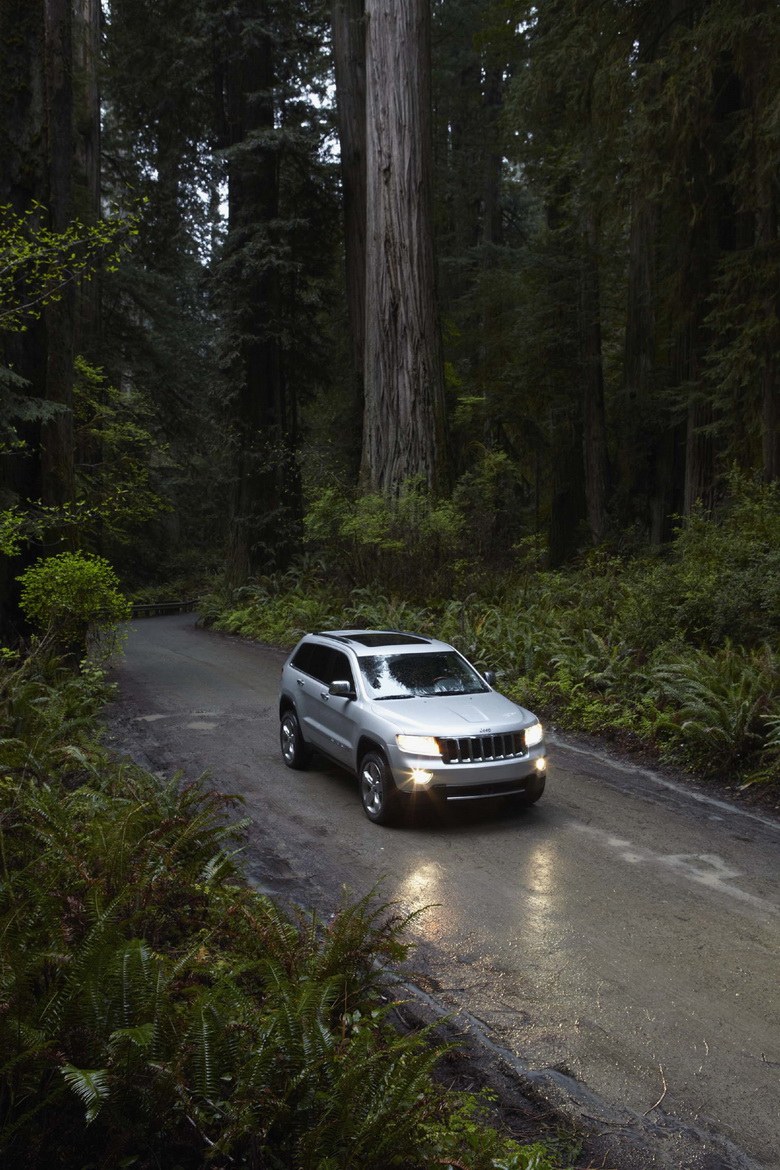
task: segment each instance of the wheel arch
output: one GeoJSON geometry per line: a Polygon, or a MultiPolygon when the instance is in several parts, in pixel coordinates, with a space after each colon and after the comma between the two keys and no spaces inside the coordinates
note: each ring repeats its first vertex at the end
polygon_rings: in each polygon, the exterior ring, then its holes
{"type": "Polygon", "coordinates": [[[389,763],[388,754],[385,746],[378,740],[372,736],[367,734],[362,734],[357,744],[355,766],[358,771],[360,763],[367,752],[374,751],[381,755],[389,769],[389,763]]]}
{"type": "Polygon", "coordinates": [[[293,711],[297,717],[297,712],[293,701],[288,695],[281,695],[279,701],[279,718],[281,719],[287,711],[293,711]]]}

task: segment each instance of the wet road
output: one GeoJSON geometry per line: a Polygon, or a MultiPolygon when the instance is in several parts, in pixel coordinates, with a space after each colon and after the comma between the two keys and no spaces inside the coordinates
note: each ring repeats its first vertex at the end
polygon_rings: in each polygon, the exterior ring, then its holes
{"type": "Polygon", "coordinates": [[[318,760],[307,772],[291,772],[280,762],[276,698],[282,652],[196,629],[192,614],[136,622],[116,674],[123,696],[112,717],[116,744],[161,774],[211,772],[214,787],[242,794],[255,827],[247,857],[251,878],[272,893],[329,907],[342,883],[361,896],[381,878],[383,896],[412,909],[437,904],[416,921],[417,964],[439,1002],[481,1020],[492,1038],[534,1068],[557,1068],[572,1075],[604,1100],[655,1120],[669,1114],[696,1128],[699,1153],[646,1165],[727,1167],[744,1164],[707,1144],[709,1130],[722,1135],[762,1167],[780,1167],[780,826],[632,767],[560,744],[552,748],[547,794],[533,810],[508,813],[501,802],[481,802],[395,829],[376,828],[363,816],[354,779],[318,760]]]}

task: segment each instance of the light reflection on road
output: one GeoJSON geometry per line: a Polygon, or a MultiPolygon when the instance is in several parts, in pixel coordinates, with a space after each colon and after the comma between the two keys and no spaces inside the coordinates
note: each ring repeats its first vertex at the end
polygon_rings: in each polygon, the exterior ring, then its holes
{"type": "Polygon", "coordinates": [[[444,929],[441,915],[452,911],[447,905],[447,895],[445,889],[445,871],[437,862],[426,861],[416,867],[398,886],[395,896],[410,913],[422,911],[415,920],[415,932],[427,941],[433,941],[440,938],[444,929]]]}

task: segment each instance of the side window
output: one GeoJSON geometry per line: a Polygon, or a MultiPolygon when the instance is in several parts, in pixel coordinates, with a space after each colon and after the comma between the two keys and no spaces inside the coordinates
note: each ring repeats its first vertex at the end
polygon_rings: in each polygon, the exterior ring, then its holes
{"type": "Polygon", "coordinates": [[[291,665],[297,669],[307,673],[311,673],[310,665],[311,661],[311,652],[313,648],[310,643],[304,643],[298,650],[294,656],[291,665]]]}
{"type": "Polygon", "coordinates": [[[328,676],[326,680],[329,684],[334,681],[339,680],[345,680],[349,682],[352,689],[354,690],[354,680],[353,675],[348,657],[342,652],[334,649],[331,653],[331,660],[328,666],[328,676]]]}
{"type": "Polygon", "coordinates": [[[346,680],[354,690],[354,678],[348,657],[341,651],[313,643],[306,643],[298,650],[292,661],[292,665],[297,669],[328,685],[335,680],[346,680]]]}
{"type": "Polygon", "coordinates": [[[296,654],[292,662],[294,667],[310,675],[319,681],[323,682],[327,681],[328,663],[331,652],[328,647],[323,646],[313,643],[305,643],[296,654]]]}

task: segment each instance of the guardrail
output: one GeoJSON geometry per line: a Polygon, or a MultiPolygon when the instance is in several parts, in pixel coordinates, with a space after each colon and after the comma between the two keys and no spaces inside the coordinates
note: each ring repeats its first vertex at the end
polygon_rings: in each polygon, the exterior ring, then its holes
{"type": "Polygon", "coordinates": [[[170,614],[191,612],[196,604],[196,599],[190,599],[179,601],[169,602],[141,603],[132,605],[132,617],[149,617],[170,614]]]}

